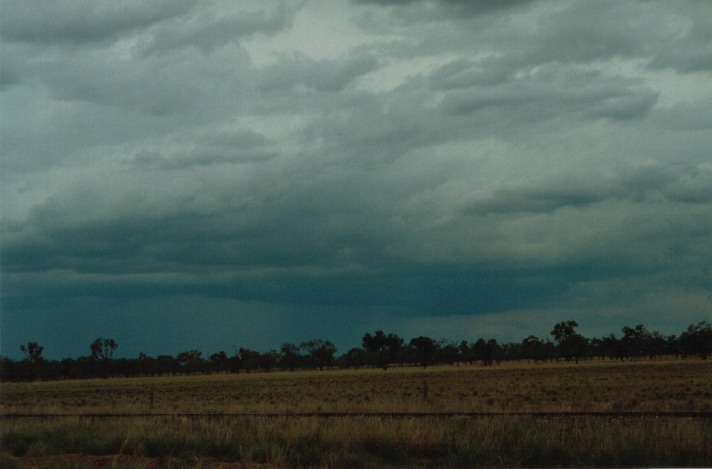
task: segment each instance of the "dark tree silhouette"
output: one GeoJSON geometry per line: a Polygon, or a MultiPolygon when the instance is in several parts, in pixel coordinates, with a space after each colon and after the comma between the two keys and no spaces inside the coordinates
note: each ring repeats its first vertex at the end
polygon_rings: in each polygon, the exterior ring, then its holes
{"type": "Polygon", "coordinates": [[[355,368],[357,369],[368,364],[369,360],[369,353],[362,348],[354,347],[348,351],[337,360],[338,364],[343,368],[355,368]]]}
{"type": "Polygon", "coordinates": [[[170,375],[175,374],[181,372],[179,360],[169,355],[160,355],[156,357],[155,361],[157,373],[163,375],[169,374],[170,375]]]}
{"type": "Polygon", "coordinates": [[[475,359],[482,361],[483,366],[492,366],[494,362],[496,353],[499,347],[495,339],[491,339],[486,342],[483,338],[479,338],[473,346],[473,350],[475,359]]]}
{"type": "Polygon", "coordinates": [[[374,358],[376,364],[383,369],[387,369],[390,363],[394,362],[405,341],[394,334],[390,333],[386,335],[383,331],[379,330],[372,335],[368,333],[365,334],[362,341],[363,347],[367,352],[371,353],[374,358]]]}
{"type": "Polygon", "coordinates": [[[223,372],[228,370],[228,365],[229,359],[225,351],[220,351],[210,355],[209,359],[212,371],[219,372],[223,372]]]}
{"type": "Polygon", "coordinates": [[[588,346],[588,339],[577,333],[575,329],[579,324],[575,321],[572,320],[558,323],[550,333],[554,338],[559,350],[559,355],[568,361],[573,360],[578,362],[580,358],[584,356],[588,346]]]}
{"type": "Polygon", "coordinates": [[[460,342],[458,348],[460,357],[462,361],[472,364],[474,360],[474,356],[472,348],[467,341],[464,340],[460,342]]]}
{"type": "Polygon", "coordinates": [[[270,350],[269,352],[259,355],[258,364],[259,362],[259,368],[267,372],[268,372],[277,367],[279,360],[279,354],[274,350],[270,350]]]}
{"type": "Polygon", "coordinates": [[[414,349],[418,357],[418,359],[423,368],[426,368],[431,360],[436,348],[436,343],[430,338],[422,336],[411,339],[409,346],[414,349]]]}
{"type": "Polygon", "coordinates": [[[35,342],[31,342],[26,345],[28,346],[22,345],[20,346],[20,350],[25,354],[30,363],[39,363],[42,359],[42,353],[44,348],[35,342]]]}
{"type": "Polygon", "coordinates": [[[555,325],[551,333],[557,345],[561,345],[561,343],[565,342],[568,338],[576,333],[575,328],[579,326],[577,322],[573,320],[563,321],[555,325]]]}
{"type": "Polygon", "coordinates": [[[20,345],[20,349],[25,355],[30,367],[30,376],[32,380],[37,378],[38,367],[40,367],[44,361],[42,357],[42,353],[44,348],[35,342],[31,342],[26,345],[20,345]]]}
{"type": "Polygon", "coordinates": [[[240,361],[243,369],[247,372],[255,371],[259,369],[260,363],[260,353],[246,348],[240,348],[239,353],[240,361]]]}
{"type": "Polygon", "coordinates": [[[92,359],[93,358],[96,360],[103,360],[101,361],[111,360],[115,349],[119,346],[113,339],[107,339],[97,338],[90,346],[92,359]]]}
{"type": "Polygon", "coordinates": [[[622,329],[623,334],[622,343],[624,356],[630,359],[638,358],[646,354],[646,344],[647,340],[650,336],[644,325],[640,324],[632,328],[625,325],[622,329]]]}
{"type": "Polygon", "coordinates": [[[202,356],[202,352],[192,349],[192,350],[179,353],[176,357],[182,372],[188,374],[198,373],[202,369],[203,361],[202,356]]]}
{"type": "Polygon", "coordinates": [[[703,359],[707,359],[712,352],[712,325],[706,321],[702,321],[695,325],[690,325],[685,332],[680,335],[680,345],[685,355],[698,355],[703,359]]]}
{"type": "Polygon", "coordinates": [[[290,370],[294,370],[300,367],[300,362],[302,357],[300,355],[300,350],[298,346],[290,343],[284,343],[280,349],[280,356],[279,361],[282,367],[290,370]]]}
{"type": "Polygon", "coordinates": [[[153,359],[142,352],[136,359],[123,358],[114,360],[113,355],[118,345],[113,339],[99,338],[90,344],[91,355],[54,361],[42,358],[43,347],[34,342],[19,347],[26,357],[18,362],[5,356],[0,357],[0,381],[19,381],[37,379],[89,378],[99,376],[154,376],[196,373],[270,371],[276,367],[295,369],[314,367],[322,369],[337,365],[341,367],[356,368],[367,366],[379,366],[387,369],[391,363],[427,365],[482,361],[483,366],[490,366],[503,360],[552,360],[561,358],[578,361],[582,357],[598,357],[602,359],[653,359],[662,355],[687,358],[698,356],[706,360],[712,353],[712,326],[707,320],[691,325],[679,336],[665,336],[656,331],[651,333],[641,324],[634,327],[623,326],[621,339],[613,335],[589,340],[576,332],[577,322],[571,320],[557,323],[551,332],[554,340],[529,336],[520,342],[499,344],[495,339],[480,339],[474,344],[438,341],[422,336],[411,339],[405,348],[403,339],[394,334],[386,334],[381,330],[363,335],[362,347],[355,347],[339,357],[335,357],[336,348],[330,341],[321,339],[302,342],[301,347],[285,343],[278,352],[274,350],[264,353],[236,347],[234,355],[229,357],[222,351],[213,354],[206,361],[199,350],[184,351],[176,357],[162,354],[153,359]]]}
{"type": "Polygon", "coordinates": [[[458,362],[459,353],[458,348],[455,344],[446,342],[446,340],[442,340],[435,343],[434,354],[437,362],[452,365],[458,362]]]}
{"type": "Polygon", "coordinates": [[[91,357],[101,367],[104,377],[108,377],[111,372],[110,367],[113,354],[118,345],[113,339],[106,339],[98,338],[90,345],[91,357]]]}
{"type": "Polygon", "coordinates": [[[533,360],[536,362],[544,361],[548,359],[552,358],[550,351],[551,345],[552,345],[550,341],[544,342],[539,338],[533,335],[530,335],[522,341],[520,350],[521,358],[529,360],[533,360]]]}
{"type": "Polygon", "coordinates": [[[317,339],[301,343],[301,348],[309,352],[312,366],[317,367],[321,370],[331,367],[334,362],[334,355],[337,349],[329,340],[325,341],[321,339],[317,339]]]}

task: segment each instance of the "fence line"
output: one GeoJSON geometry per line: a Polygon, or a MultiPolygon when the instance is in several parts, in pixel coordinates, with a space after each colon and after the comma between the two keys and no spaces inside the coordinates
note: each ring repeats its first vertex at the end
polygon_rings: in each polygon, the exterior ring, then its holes
{"type": "Polygon", "coordinates": [[[441,418],[464,417],[478,418],[497,417],[573,418],[577,417],[620,418],[683,418],[712,419],[712,411],[670,411],[668,412],[331,412],[237,413],[57,413],[45,414],[31,413],[27,414],[13,413],[0,415],[0,420],[11,419],[34,419],[79,418],[105,419],[118,418],[196,418],[243,418],[250,417],[273,418],[390,418],[398,419],[419,418],[441,418]]]}

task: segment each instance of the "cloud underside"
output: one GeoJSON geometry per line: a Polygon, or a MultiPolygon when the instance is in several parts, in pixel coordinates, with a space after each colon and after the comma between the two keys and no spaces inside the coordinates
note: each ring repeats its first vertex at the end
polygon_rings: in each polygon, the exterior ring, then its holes
{"type": "Polygon", "coordinates": [[[703,311],[712,285],[712,91],[712,7],[704,2],[593,2],[372,0],[345,2],[174,2],[72,2],[62,6],[15,1],[4,2],[2,20],[2,93],[5,118],[2,122],[2,266],[3,310],[14,315],[45,309],[49,303],[96,297],[103,303],[191,297],[276,308],[295,317],[330,308],[355,317],[383,314],[432,324],[440,318],[536,311],[619,317],[623,307],[636,310],[634,297],[624,294],[630,284],[641,297],[668,291],[679,305],[684,290],[694,299],[689,310],[703,311]]]}

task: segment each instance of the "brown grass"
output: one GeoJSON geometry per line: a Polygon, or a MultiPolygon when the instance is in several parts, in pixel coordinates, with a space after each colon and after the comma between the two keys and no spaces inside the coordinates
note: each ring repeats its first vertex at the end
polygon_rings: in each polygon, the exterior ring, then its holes
{"type": "MultiPolygon", "coordinates": [[[[124,417],[116,420],[69,417],[46,420],[21,419],[4,421],[1,433],[5,464],[52,466],[52,458],[68,454],[100,456],[121,455],[122,467],[213,467],[220,464],[323,467],[405,465],[463,466],[582,465],[712,465],[712,423],[706,419],[566,417],[499,416],[475,418],[269,418],[262,417],[218,418],[124,417]]],[[[712,411],[712,362],[689,360],[626,363],[602,362],[538,364],[513,363],[491,368],[467,366],[314,372],[169,377],[0,384],[3,413],[115,413],[154,412],[158,413],[323,412],[388,412],[657,411],[712,411]],[[426,382],[428,399],[422,394],[426,382]]],[[[91,467],[79,456],[72,467],[91,467]]]]}
{"type": "Polygon", "coordinates": [[[514,363],[492,368],[468,365],[431,368],[404,368],[310,372],[286,372],[231,375],[192,376],[23,383],[5,383],[1,385],[3,413],[128,413],[153,411],[159,413],[322,412],[444,412],[537,411],[551,412],[570,411],[712,411],[712,361],[688,360],[684,361],[602,362],[540,364],[514,363]],[[423,393],[424,383],[427,387],[427,401],[423,393]]]}

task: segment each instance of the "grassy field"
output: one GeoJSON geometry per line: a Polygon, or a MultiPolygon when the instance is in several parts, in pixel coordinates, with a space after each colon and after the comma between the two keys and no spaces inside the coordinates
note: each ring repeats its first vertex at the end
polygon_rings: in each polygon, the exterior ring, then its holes
{"type": "MultiPolygon", "coordinates": [[[[703,418],[570,416],[566,417],[516,416],[394,418],[369,416],[345,417],[250,416],[208,417],[129,416],[118,418],[89,418],[75,415],[48,419],[4,419],[1,431],[2,467],[236,467],[265,466],[370,467],[395,466],[527,466],[538,465],[631,466],[712,466],[712,420],[703,418]]],[[[194,413],[417,412],[629,412],[712,411],[712,362],[696,360],[622,362],[603,362],[532,364],[509,363],[491,368],[466,365],[423,369],[407,368],[281,373],[143,378],[0,384],[2,414],[194,413]]]]}

